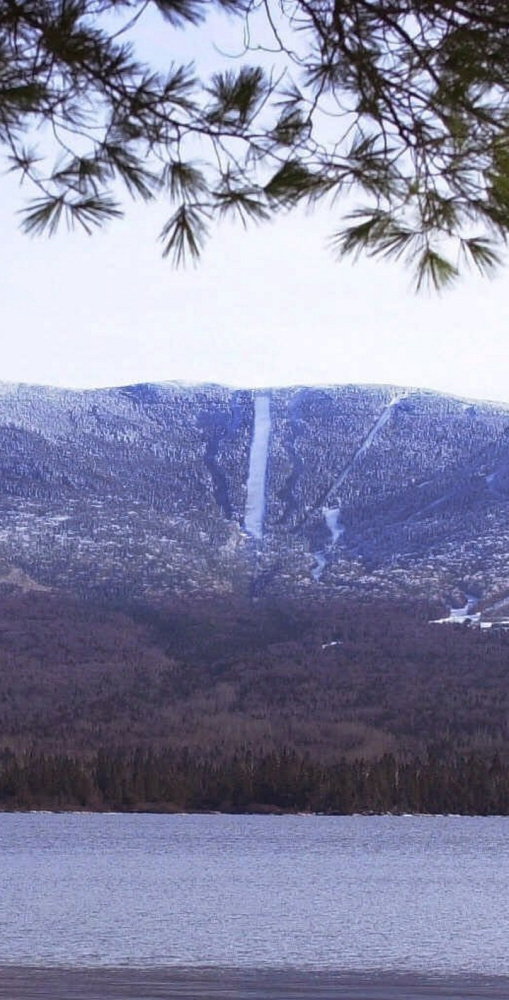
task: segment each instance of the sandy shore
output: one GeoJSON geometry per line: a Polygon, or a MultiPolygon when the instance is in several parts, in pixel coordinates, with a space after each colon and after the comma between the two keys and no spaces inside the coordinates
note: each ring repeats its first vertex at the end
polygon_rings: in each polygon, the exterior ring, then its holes
{"type": "Polygon", "coordinates": [[[0,998],[6,1000],[119,1000],[206,1000],[316,1000],[444,1000],[509,1000],[509,978],[454,976],[433,978],[409,974],[366,974],[256,970],[92,969],[52,969],[17,967],[0,967],[0,998]]]}

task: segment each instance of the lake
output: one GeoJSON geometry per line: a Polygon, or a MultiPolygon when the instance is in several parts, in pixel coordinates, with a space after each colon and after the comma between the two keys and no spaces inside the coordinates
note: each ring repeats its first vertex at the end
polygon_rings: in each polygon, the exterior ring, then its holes
{"type": "Polygon", "coordinates": [[[509,818],[380,817],[64,814],[0,814],[0,997],[150,997],[154,996],[315,997],[509,997],[509,818]]]}

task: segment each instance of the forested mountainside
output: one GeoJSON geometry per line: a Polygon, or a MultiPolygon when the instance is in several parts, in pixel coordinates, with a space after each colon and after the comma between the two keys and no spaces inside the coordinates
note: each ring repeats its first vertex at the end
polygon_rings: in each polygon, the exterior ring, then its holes
{"type": "Polygon", "coordinates": [[[486,611],[509,594],[509,409],[416,390],[352,386],[254,391],[163,383],[84,392],[5,384],[0,394],[0,571],[4,587],[41,588],[76,594],[160,601],[171,595],[234,593],[254,598],[268,595],[360,598],[413,596],[458,605],[473,596],[486,611]]]}
{"type": "Polygon", "coordinates": [[[353,386],[252,391],[164,384],[81,392],[5,385],[0,393],[0,808],[77,807],[242,808],[250,805],[332,810],[441,808],[509,811],[509,410],[414,390],[353,386]]]}
{"type": "Polygon", "coordinates": [[[266,811],[443,811],[509,814],[509,632],[429,624],[430,606],[377,601],[373,603],[245,601],[218,598],[175,600],[156,609],[151,605],[116,608],[43,592],[25,594],[13,593],[0,601],[0,810],[40,808],[266,811]]]}
{"type": "Polygon", "coordinates": [[[399,606],[391,601],[360,604],[339,601],[304,603],[273,601],[250,602],[219,598],[175,600],[162,607],[140,606],[116,608],[44,593],[12,594],[0,602],[0,749],[74,754],[84,758],[99,749],[160,751],[166,748],[225,761],[246,748],[259,755],[289,749],[320,763],[335,763],[344,757],[376,759],[389,752],[401,759],[425,755],[431,746],[444,759],[453,754],[500,755],[509,761],[509,632],[428,624],[432,609],[427,605],[399,606]]]}

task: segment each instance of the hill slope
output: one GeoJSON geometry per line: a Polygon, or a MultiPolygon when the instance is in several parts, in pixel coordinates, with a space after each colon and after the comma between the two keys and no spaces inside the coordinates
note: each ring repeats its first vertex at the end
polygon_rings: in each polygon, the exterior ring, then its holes
{"type": "Polygon", "coordinates": [[[253,391],[165,384],[132,386],[108,390],[73,391],[24,386],[3,386],[0,395],[0,573],[4,589],[44,587],[74,594],[137,597],[157,603],[170,595],[234,593],[247,596],[388,597],[424,597],[458,605],[470,594],[487,607],[509,594],[509,410],[499,406],[469,402],[424,391],[354,386],[253,391]]]}
{"type": "Polygon", "coordinates": [[[0,602],[0,745],[19,751],[27,748],[85,756],[101,747],[121,750],[175,748],[226,760],[238,749],[266,753],[286,747],[324,762],[357,757],[379,758],[385,751],[406,755],[423,754],[431,744],[442,754],[474,752],[485,756],[497,751],[507,758],[509,703],[509,633],[428,625],[429,607],[412,605],[400,609],[391,602],[362,605],[333,601],[314,605],[275,601],[251,603],[214,598],[172,601],[164,607],[106,607],[45,593],[5,596],[0,602]]]}

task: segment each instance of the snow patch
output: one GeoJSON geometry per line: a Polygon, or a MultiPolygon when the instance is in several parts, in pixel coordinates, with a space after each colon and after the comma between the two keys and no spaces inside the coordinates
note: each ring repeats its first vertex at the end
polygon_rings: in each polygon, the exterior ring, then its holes
{"type": "Polygon", "coordinates": [[[331,535],[331,542],[323,550],[313,553],[316,564],[312,571],[312,576],[315,582],[320,582],[322,576],[328,560],[327,555],[331,550],[339,539],[344,533],[344,529],[339,520],[340,514],[340,507],[330,508],[325,507],[321,509],[327,526],[331,535]]]}
{"type": "Polygon", "coordinates": [[[255,397],[254,408],[254,424],[250,455],[244,523],[246,532],[256,539],[261,540],[263,536],[263,525],[265,509],[265,492],[269,441],[271,428],[270,399],[269,395],[260,395],[255,397]]]}
{"type": "Polygon", "coordinates": [[[316,561],[316,565],[312,571],[312,576],[315,582],[320,582],[323,572],[327,564],[327,561],[324,554],[322,552],[318,552],[313,554],[316,561]]]}
{"type": "Polygon", "coordinates": [[[344,533],[344,529],[340,523],[339,519],[340,517],[340,508],[328,508],[324,507],[322,510],[324,515],[326,524],[332,536],[332,545],[335,545],[338,540],[344,533]]]}
{"type": "Polygon", "coordinates": [[[19,589],[25,594],[32,591],[49,592],[51,588],[38,583],[22,570],[17,567],[13,567],[6,573],[0,577],[0,584],[5,584],[13,586],[19,589]]]}
{"type": "Polygon", "coordinates": [[[472,611],[479,602],[479,599],[471,595],[466,595],[466,604],[460,608],[450,608],[449,616],[445,618],[434,620],[430,623],[435,624],[464,624],[465,622],[474,623],[479,623],[481,619],[481,613],[472,611]]]}

